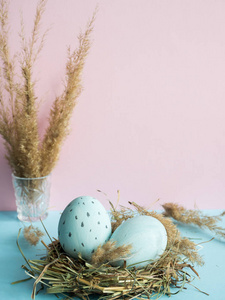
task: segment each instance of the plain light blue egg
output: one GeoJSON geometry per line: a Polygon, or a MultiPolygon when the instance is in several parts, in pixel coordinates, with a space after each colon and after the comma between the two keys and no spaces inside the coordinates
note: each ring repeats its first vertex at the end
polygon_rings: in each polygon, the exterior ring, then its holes
{"type": "Polygon", "coordinates": [[[112,235],[110,240],[115,241],[117,246],[127,245],[131,244],[132,248],[130,254],[122,260],[121,259],[113,263],[113,265],[118,266],[122,266],[125,259],[127,267],[143,267],[152,262],[158,260],[165,250],[167,245],[167,233],[165,228],[161,222],[157,219],[153,217],[149,216],[138,216],[127,220],[122,223],[115,231],[112,235]]]}
{"type": "Polygon", "coordinates": [[[88,196],[83,196],[75,199],[66,207],[61,216],[59,221],[58,230],[58,234],[60,243],[65,252],[71,256],[77,258],[79,252],[85,260],[90,260],[93,253],[97,248],[100,244],[104,244],[109,238],[111,234],[111,222],[109,216],[107,212],[101,203],[96,199],[92,197],[88,196]]]}

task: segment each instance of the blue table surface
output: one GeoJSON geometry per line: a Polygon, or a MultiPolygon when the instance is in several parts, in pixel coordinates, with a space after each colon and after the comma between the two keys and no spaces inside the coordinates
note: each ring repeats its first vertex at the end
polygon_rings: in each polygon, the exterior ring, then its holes
{"type": "MultiPolygon", "coordinates": [[[[204,259],[205,263],[203,267],[194,266],[200,276],[200,279],[196,277],[192,283],[197,288],[209,294],[208,296],[200,292],[194,287],[188,284],[186,289],[171,297],[171,299],[184,300],[196,299],[201,300],[213,299],[214,300],[225,300],[225,241],[216,238],[212,241],[208,242],[213,236],[210,232],[204,231],[196,227],[179,224],[178,227],[182,235],[194,240],[197,243],[203,243],[199,250],[204,259]]],[[[14,285],[10,283],[28,277],[21,267],[25,262],[17,247],[16,242],[19,229],[30,224],[28,223],[22,223],[17,219],[17,215],[15,211],[11,212],[1,211],[0,216],[0,299],[8,300],[15,299],[20,300],[31,299],[33,280],[28,281],[14,285]]],[[[20,245],[25,255],[29,259],[37,259],[45,254],[44,246],[40,243],[35,247],[29,245],[21,234],[20,241],[20,245]]],[[[48,216],[44,223],[51,237],[57,237],[57,228],[60,215],[60,211],[50,211],[48,216]]],[[[63,297],[57,299],[55,295],[46,294],[45,289],[37,295],[35,299],[40,300],[63,299],[63,297]]],[[[207,215],[218,215],[222,210],[208,210],[203,212],[207,215]]],[[[42,223],[35,221],[34,226],[39,228],[43,231],[42,223]]],[[[47,245],[50,241],[46,235],[43,239],[47,245]]],[[[225,216],[220,225],[225,228],[225,216]]],[[[169,298],[166,296],[159,298],[164,300],[169,298]]]]}

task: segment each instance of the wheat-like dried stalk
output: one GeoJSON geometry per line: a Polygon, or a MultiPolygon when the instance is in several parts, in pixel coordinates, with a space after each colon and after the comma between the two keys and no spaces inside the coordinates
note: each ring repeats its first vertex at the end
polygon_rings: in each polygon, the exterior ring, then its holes
{"type": "Polygon", "coordinates": [[[58,159],[59,153],[60,148],[63,141],[68,133],[68,127],[70,118],[77,99],[81,92],[82,88],[81,81],[81,77],[86,57],[90,48],[90,35],[93,29],[93,25],[95,18],[95,12],[91,20],[88,24],[85,33],[80,33],[79,38],[79,45],[78,50],[71,52],[70,47],[68,50],[68,60],[66,66],[66,80],[65,89],[62,95],[56,99],[51,110],[49,121],[49,125],[46,131],[43,142],[41,150],[41,174],[49,174],[54,167],[58,159]]]}
{"type": "Polygon", "coordinates": [[[209,230],[215,234],[219,237],[225,238],[225,229],[217,224],[218,222],[222,220],[222,216],[224,216],[225,215],[225,211],[220,214],[221,215],[215,216],[209,216],[205,215],[199,210],[189,210],[180,205],[179,205],[175,203],[166,203],[162,205],[165,211],[164,214],[165,216],[172,217],[173,219],[182,223],[194,225],[200,227],[200,228],[209,230]]]}
{"type": "Polygon", "coordinates": [[[43,237],[44,233],[37,227],[35,227],[31,224],[32,225],[26,226],[24,227],[23,232],[25,238],[29,243],[31,245],[36,246],[42,237],[43,237]]]}
{"type": "Polygon", "coordinates": [[[45,176],[51,173],[59,157],[59,153],[63,142],[68,133],[68,128],[72,113],[82,89],[81,79],[86,57],[90,48],[91,43],[90,38],[93,28],[96,12],[88,23],[85,31],[79,35],[78,40],[79,44],[77,49],[73,51],[68,50],[68,60],[66,66],[66,82],[62,95],[56,98],[52,105],[48,125],[43,140],[41,140],[38,131],[38,102],[35,92],[35,83],[33,79],[33,67],[38,55],[43,48],[46,32],[40,36],[40,28],[42,16],[46,7],[47,0],[39,0],[36,10],[33,27],[29,41],[25,38],[23,20],[21,20],[21,51],[18,55],[11,58],[8,40],[9,35],[8,12],[8,0],[1,0],[0,7],[0,56],[2,67],[0,74],[0,134],[3,138],[6,150],[6,157],[14,175],[26,178],[35,178],[45,176]],[[19,77],[22,78],[19,82],[15,73],[15,65],[17,57],[21,72],[19,77]]]}
{"type": "Polygon", "coordinates": [[[104,244],[99,246],[93,254],[92,256],[91,263],[96,266],[98,266],[102,264],[115,261],[119,259],[126,258],[130,252],[132,247],[132,245],[128,245],[116,246],[116,242],[108,241],[104,244]]]}

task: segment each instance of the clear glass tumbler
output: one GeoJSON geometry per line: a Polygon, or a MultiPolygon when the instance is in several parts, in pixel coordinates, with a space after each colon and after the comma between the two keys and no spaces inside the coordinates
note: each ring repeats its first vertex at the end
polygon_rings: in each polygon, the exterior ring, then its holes
{"type": "Polygon", "coordinates": [[[44,177],[34,178],[24,178],[18,177],[12,174],[12,179],[16,200],[17,212],[19,220],[24,221],[33,222],[45,219],[48,215],[48,211],[50,196],[51,176],[49,175],[44,177]]]}

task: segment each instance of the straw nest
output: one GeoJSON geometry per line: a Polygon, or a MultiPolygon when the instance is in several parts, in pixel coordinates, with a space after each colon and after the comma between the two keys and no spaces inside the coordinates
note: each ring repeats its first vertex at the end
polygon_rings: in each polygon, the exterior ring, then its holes
{"type": "Polygon", "coordinates": [[[33,278],[34,282],[32,294],[32,299],[34,299],[37,292],[37,285],[40,283],[41,288],[47,285],[47,293],[62,294],[69,300],[76,296],[82,299],[89,299],[89,296],[96,294],[102,299],[116,299],[151,298],[154,294],[154,299],[164,294],[169,295],[176,294],[195,278],[198,274],[192,265],[195,263],[201,265],[203,264],[202,258],[198,255],[197,245],[193,242],[186,238],[182,238],[176,226],[170,218],[156,212],[147,210],[134,203],[130,203],[136,210],[123,207],[119,211],[112,206],[111,212],[112,218],[112,227],[113,231],[125,220],[132,217],[137,214],[153,216],[163,223],[167,231],[168,241],[166,250],[159,260],[150,264],[143,268],[127,268],[125,259],[123,267],[113,267],[110,263],[108,257],[118,256],[121,253],[129,251],[129,248],[118,249],[113,243],[100,246],[93,255],[91,263],[84,260],[81,256],[77,259],[70,258],[62,249],[58,240],[53,239],[49,245],[44,244],[47,250],[47,254],[43,259],[37,260],[27,260],[21,251],[25,259],[27,264],[23,266],[30,279],[33,278]]]}

